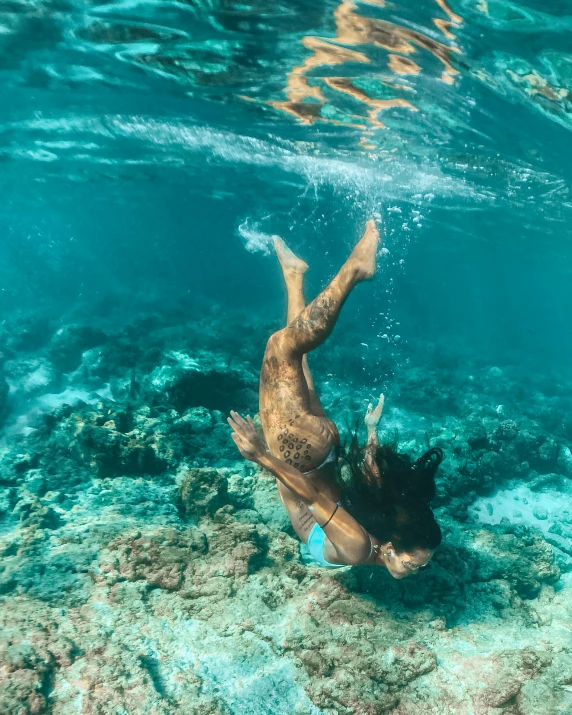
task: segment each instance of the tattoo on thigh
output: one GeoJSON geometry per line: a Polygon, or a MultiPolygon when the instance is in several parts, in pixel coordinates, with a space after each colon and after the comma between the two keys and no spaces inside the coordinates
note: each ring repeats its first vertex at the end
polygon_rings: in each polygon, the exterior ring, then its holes
{"type": "Polygon", "coordinates": [[[265,386],[275,390],[278,387],[280,375],[280,361],[274,356],[272,356],[264,359],[261,372],[261,383],[265,386]]]}
{"type": "Polygon", "coordinates": [[[277,436],[277,440],[279,444],[279,448],[280,457],[287,463],[302,471],[306,471],[310,462],[312,461],[313,450],[313,446],[306,437],[299,437],[292,429],[295,420],[290,420],[288,424],[282,428],[280,432],[277,436]]]}
{"type": "Polygon", "coordinates": [[[290,390],[295,389],[300,378],[299,369],[285,360],[279,360],[275,355],[264,359],[261,372],[261,384],[268,389],[277,390],[281,388],[286,388],[290,390]]]}
{"type": "Polygon", "coordinates": [[[281,415],[277,410],[273,409],[264,409],[260,415],[262,424],[265,431],[272,432],[281,429],[283,423],[283,419],[281,415]]]}

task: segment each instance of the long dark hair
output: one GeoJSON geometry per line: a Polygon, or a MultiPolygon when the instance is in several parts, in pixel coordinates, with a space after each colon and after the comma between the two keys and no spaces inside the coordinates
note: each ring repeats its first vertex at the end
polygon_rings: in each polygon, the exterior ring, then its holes
{"type": "Polygon", "coordinates": [[[443,449],[431,448],[415,461],[409,455],[397,452],[397,443],[377,446],[373,456],[380,477],[366,464],[364,448],[360,445],[355,431],[348,444],[342,450],[342,460],[347,466],[338,472],[338,478],[343,506],[365,529],[382,543],[391,542],[397,552],[410,552],[416,548],[435,550],[441,542],[441,530],[434,517],[429,503],[435,498],[435,474],[444,456],[443,449]]]}

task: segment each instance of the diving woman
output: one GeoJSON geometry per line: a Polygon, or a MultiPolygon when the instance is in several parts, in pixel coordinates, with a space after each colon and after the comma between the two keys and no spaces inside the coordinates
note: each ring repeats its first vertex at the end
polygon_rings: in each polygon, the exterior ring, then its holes
{"type": "Polygon", "coordinates": [[[338,463],[341,450],[338,430],[322,408],[309,370],[306,355],[325,341],[332,331],[346,298],[358,283],[371,279],[375,275],[379,233],[374,220],[369,220],[363,236],[331,283],[307,307],[304,300],[303,281],[308,265],[295,255],[279,237],[274,238],[276,252],[282,268],[288,295],[287,325],[269,338],[263,360],[260,381],[260,419],[266,444],[260,437],[250,416],[245,419],[233,411],[228,419],[233,439],[241,454],[275,476],[280,496],[296,533],[307,548],[314,562],[326,568],[363,564],[383,566],[397,579],[416,573],[428,564],[441,539],[441,532],[429,504],[435,496],[435,473],[443,457],[442,451],[435,447],[415,461],[391,447],[378,444],[377,429],[383,407],[383,394],[374,410],[370,404],[365,420],[368,433],[367,445],[361,451],[355,437],[344,455],[351,478],[342,479],[338,463]]]}

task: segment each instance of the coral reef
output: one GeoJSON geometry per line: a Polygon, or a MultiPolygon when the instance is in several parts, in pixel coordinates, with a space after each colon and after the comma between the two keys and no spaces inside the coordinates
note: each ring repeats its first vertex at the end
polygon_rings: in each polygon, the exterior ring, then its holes
{"type": "MultiPolygon", "coordinates": [[[[230,407],[254,413],[261,344],[270,327],[241,319],[242,341],[219,313],[192,320],[179,314],[149,314],[123,325],[84,325],[76,319],[63,326],[21,317],[3,326],[4,379],[0,383],[0,405],[5,421],[0,469],[0,713],[8,714],[293,715],[430,715],[551,715],[572,711],[572,555],[571,384],[530,377],[527,384],[507,367],[467,364],[463,371],[454,359],[400,369],[388,394],[385,427],[391,435],[397,429],[401,446],[415,453],[433,443],[448,453],[439,477],[437,512],[445,537],[429,568],[413,578],[396,581],[380,568],[360,567],[332,571],[306,566],[272,480],[238,456],[223,418],[230,407]]],[[[354,353],[351,342],[338,342],[324,362],[328,373],[344,363],[345,381],[319,378],[324,404],[340,425],[353,423],[371,395],[371,373],[350,369],[354,353]]]]}

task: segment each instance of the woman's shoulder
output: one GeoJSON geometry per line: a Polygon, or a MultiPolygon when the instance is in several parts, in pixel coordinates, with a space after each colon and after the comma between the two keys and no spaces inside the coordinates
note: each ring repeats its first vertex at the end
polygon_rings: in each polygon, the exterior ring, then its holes
{"type": "Polygon", "coordinates": [[[361,527],[356,532],[346,539],[343,544],[336,544],[335,549],[340,559],[345,563],[349,565],[357,565],[367,563],[372,555],[374,549],[372,540],[366,530],[361,527]]]}

